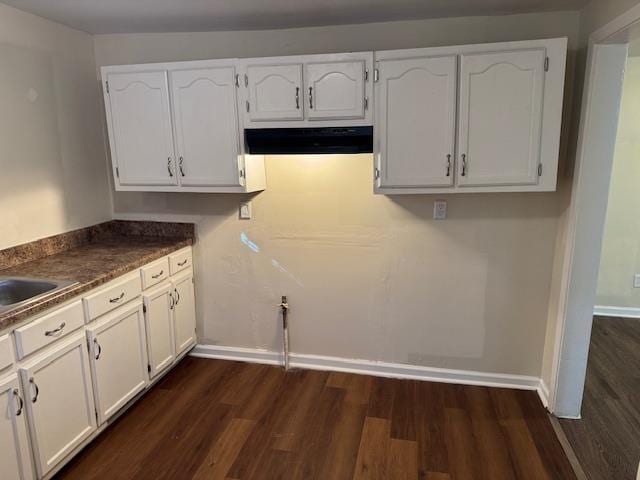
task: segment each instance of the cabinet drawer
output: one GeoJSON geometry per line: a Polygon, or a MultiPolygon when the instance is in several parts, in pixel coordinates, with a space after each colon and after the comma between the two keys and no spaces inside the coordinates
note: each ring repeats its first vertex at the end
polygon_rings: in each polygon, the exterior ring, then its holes
{"type": "Polygon", "coordinates": [[[63,337],[81,327],[84,323],[84,316],[82,302],[78,301],[54,311],[29,324],[15,330],[16,345],[18,358],[21,359],[63,337]]]}
{"type": "Polygon", "coordinates": [[[192,266],[192,250],[188,248],[169,255],[170,274],[174,275],[179,272],[187,269],[192,266]]]}
{"type": "Polygon", "coordinates": [[[92,320],[139,296],[141,292],[141,281],[137,271],[135,274],[128,276],[106,288],[88,296],[83,298],[87,319],[92,320]]]}
{"type": "Polygon", "coordinates": [[[11,342],[9,334],[4,335],[0,336],[0,371],[12,365],[13,363],[13,357],[11,347],[11,342]]]}
{"type": "Polygon", "coordinates": [[[165,257],[141,268],[140,271],[143,291],[144,290],[151,287],[159,283],[168,278],[169,274],[169,263],[167,258],[165,257]]]}

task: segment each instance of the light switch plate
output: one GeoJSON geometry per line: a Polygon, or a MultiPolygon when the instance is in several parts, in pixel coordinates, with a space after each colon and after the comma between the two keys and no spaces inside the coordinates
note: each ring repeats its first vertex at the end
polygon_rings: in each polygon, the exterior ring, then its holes
{"type": "Polygon", "coordinates": [[[640,288],[640,274],[635,274],[634,277],[634,285],[633,283],[634,288],[640,288]]]}
{"type": "Polygon", "coordinates": [[[443,200],[436,200],[434,202],[433,215],[433,219],[438,220],[442,220],[446,219],[447,211],[447,202],[443,200]]]}
{"type": "Polygon", "coordinates": [[[251,202],[241,202],[239,206],[239,218],[242,219],[251,219],[252,217],[252,207],[251,202]]]}

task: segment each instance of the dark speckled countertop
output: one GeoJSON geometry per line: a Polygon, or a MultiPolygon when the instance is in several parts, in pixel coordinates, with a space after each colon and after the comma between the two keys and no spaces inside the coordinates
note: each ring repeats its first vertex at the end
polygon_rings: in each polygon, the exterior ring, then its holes
{"type": "MultiPolygon", "coordinates": [[[[110,228],[106,235],[101,229],[99,235],[87,235],[87,242],[75,242],[72,246],[66,245],[64,250],[29,260],[13,265],[0,269],[0,277],[12,276],[19,277],[47,278],[59,280],[71,280],[79,282],[64,289],[55,294],[27,304],[17,309],[0,314],[0,331],[6,330],[25,319],[79,295],[179,249],[193,244],[193,226],[180,234],[172,232],[171,236],[163,236],[156,231],[149,237],[140,232],[129,235],[122,231],[122,222],[118,221],[118,228],[110,228]]],[[[161,222],[130,222],[138,227],[142,223],[151,224],[157,227],[161,222]]],[[[41,245],[33,250],[43,250],[41,245]]],[[[109,222],[100,226],[109,225],[114,222],[109,222]]],[[[59,240],[61,236],[51,237],[59,240]]],[[[18,247],[23,251],[25,246],[18,247]]]]}

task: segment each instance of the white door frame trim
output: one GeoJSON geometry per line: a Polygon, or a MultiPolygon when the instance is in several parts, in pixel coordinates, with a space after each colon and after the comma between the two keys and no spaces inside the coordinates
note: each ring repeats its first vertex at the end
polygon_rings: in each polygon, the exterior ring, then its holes
{"type": "Polygon", "coordinates": [[[591,34],[589,38],[584,90],[582,100],[578,143],[569,209],[560,287],[560,297],[556,311],[551,312],[557,319],[553,343],[549,409],[559,417],[579,418],[583,395],[600,254],[619,111],[627,52],[628,34],[631,27],[640,24],[640,5],[637,5],[591,34]]]}

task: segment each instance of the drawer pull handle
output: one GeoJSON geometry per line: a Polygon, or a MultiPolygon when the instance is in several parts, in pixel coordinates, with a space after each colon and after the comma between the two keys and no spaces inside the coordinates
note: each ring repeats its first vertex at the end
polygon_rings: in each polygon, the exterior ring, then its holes
{"type": "Polygon", "coordinates": [[[93,342],[96,348],[97,348],[97,352],[95,358],[95,360],[99,360],[102,350],[101,345],[98,343],[97,338],[94,338],[93,342]]]}
{"type": "Polygon", "coordinates": [[[160,270],[160,272],[154,275],[152,275],[152,278],[155,279],[159,278],[163,275],[164,271],[162,270],[160,270]]]}
{"type": "Polygon", "coordinates": [[[30,385],[34,388],[35,388],[35,393],[31,400],[33,402],[31,403],[36,403],[37,400],[39,396],[39,388],[35,382],[34,378],[32,376],[29,380],[30,385]]]}
{"type": "Polygon", "coordinates": [[[180,295],[177,289],[174,289],[174,290],[176,297],[175,305],[179,305],[178,304],[180,300],[180,295]]]}
{"type": "Polygon", "coordinates": [[[13,393],[14,397],[18,400],[18,405],[19,405],[15,413],[15,416],[20,416],[23,410],[23,406],[24,406],[23,400],[21,397],[17,388],[15,388],[12,393],[13,393]]]}
{"type": "Polygon", "coordinates": [[[52,330],[45,331],[45,336],[54,336],[58,333],[59,333],[65,328],[66,324],[66,322],[62,322],[59,327],[52,330]]]}
{"type": "Polygon", "coordinates": [[[123,299],[125,295],[125,292],[122,292],[119,297],[109,299],[109,302],[112,303],[117,303],[123,299]]]}
{"type": "Polygon", "coordinates": [[[187,264],[188,263],[188,259],[183,260],[182,262],[178,262],[177,265],[181,267],[187,264]]]}

